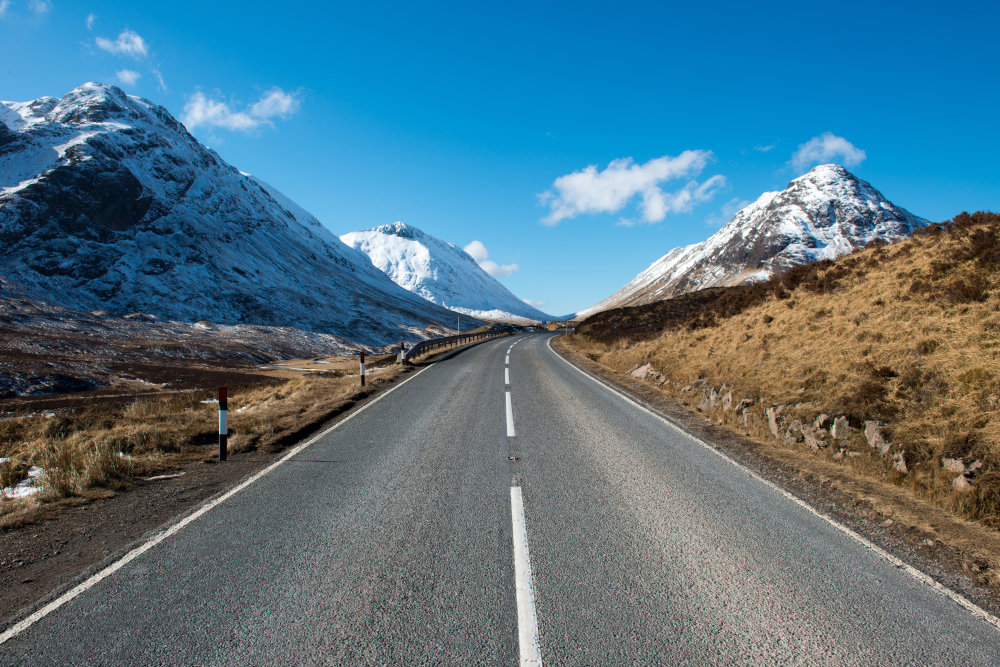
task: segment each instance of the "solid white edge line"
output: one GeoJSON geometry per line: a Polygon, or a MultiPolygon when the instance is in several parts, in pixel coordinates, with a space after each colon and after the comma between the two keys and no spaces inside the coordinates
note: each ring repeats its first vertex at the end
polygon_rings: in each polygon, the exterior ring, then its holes
{"type": "Polygon", "coordinates": [[[514,425],[512,408],[511,395],[509,390],[505,392],[506,429],[508,437],[515,437],[514,425]]]}
{"type": "Polygon", "coordinates": [[[557,353],[551,346],[551,337],[546,343],[551,353],[575,370],[602,387],[620,397],[640,410],[649,414],[726,461],[824,521],[898,568],[903,570],[916,579],[949,598],[975,616],[1000,629],[1000,619],[936,580],[875,544],[852,529],[813,507],[790,492],[767,479],[682,428],[670,420],[637,402],[616,388],[591,375],[557,353]]]}
{"type": "Polygon", "coordinates": [[[136,558],[178,532],[183,528],[271,472],[278,467],[333,431],[363,412],[431,367],[427,366],[402,382],[359,408],[330,427],[307,441],[296,446],[281,458],[222,495],[209,501],[193,512],[162,531],[118,560],[92,576],[6,630],[0,636],[0,645],[21,633],[43,618],[123,567],[136,558]]]}
{"type": "Polygon", "coordinates": [[[520,665],[542,665],[539,640],[526,527],[521,488],[517,486],[511,486],[511,506],[513,541],[513,553],[515,576],[515,588],[518,623],[520,665]]]}

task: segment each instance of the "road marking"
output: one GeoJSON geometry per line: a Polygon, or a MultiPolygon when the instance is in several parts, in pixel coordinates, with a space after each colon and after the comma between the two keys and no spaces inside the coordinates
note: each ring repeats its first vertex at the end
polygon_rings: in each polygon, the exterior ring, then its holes
{"type": "Polygon", "coordinates": [[[613,393],[640,410],[663,422],[673,429],[695,442],[822,520],[896,567],[903,570],[916,579],[949,598],[975,616],[1000,629],[1000,619],[991,614],[960,594],[945,586],[930,576],[883,549],[847,526],[813,507],[790,492],[765,478],[711,445],[691,434],[675,423],[634,400],[618,389],[593,376],[575,365],[554,351],[550,339],[545,344],[554,355],[572,368],[600,386],[613,393]]]}
{"type": "Polygon", "coordinates": [[[507,437],[515,437],[513,415],[510,390],[505,392],[506,420],[507,437]]]}
{"type": "Polygon", "coordinates": [[[520,486],[511,486],[511,507],[513,534],[513,551],[515,575],[515,587],[517,607],[520,665],[542,665],[539,641],[526,527],[521,490],[520,486]]]}
{"type": "Polygon", "coordinates": [[[505,366],[504,373],[504,381],[505,385],[509,386],[510,385],[509,372],[509,368],[505,366]]]}
{"type": "Polygon", "coordinates": [[[286,455],[217,498],[210,500],[194,511],[159,533],[140,546],[130,551],[120,559],[90,577],[21,621],[10,627],[0,635],[0,646],[21,633],[46,616],[97,584],[143,554],[173,535],[211,510],[270,473],[278,467],[333,431],[363,412],[431,367],[427,366],[402,382],[361,407],[324,431],[289,451],[286,455]]]}
{"type": "Polygon", "coordinates": [[[509,353],[508,353],[505,358],[505,365],[509,365],[509,358],[510,360],[509,353]]]}

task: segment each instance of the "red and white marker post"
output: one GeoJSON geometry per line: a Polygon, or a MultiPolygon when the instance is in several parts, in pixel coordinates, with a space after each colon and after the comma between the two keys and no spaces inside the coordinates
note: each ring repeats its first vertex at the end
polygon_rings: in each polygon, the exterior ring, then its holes
{"type": "Polygon", "coordinates": [[[365,387],[365,353],[363,349],[360,353],[360,386],[365,387]]]}
{"type": "Polygon", "coordinates": [[[227,388],[224,386],[219,388],[219,457],[220,461],[226,461],[228,451],[228,411],[227,388]]]}

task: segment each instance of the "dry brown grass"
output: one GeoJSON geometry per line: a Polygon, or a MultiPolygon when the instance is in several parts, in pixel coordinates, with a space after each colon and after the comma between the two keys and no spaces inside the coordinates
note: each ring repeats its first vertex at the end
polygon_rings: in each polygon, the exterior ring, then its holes
{"type": "MultiPolygon", "coordinates": [[[[215,396],[208,392],[185,392],[144,399],[119,407],[90,407],[64,411],[53,416],[36,415],[0,420],[0,456],[12,459],[0,466],[0,486],[10,486],[23,479],[30,465],[44,468],[48,474],[42,492],[25,501],[0,500],[0,517],[22,513],[31,507],[74,496],[93,495],[94,489],[121,489],[135,478],[187,461],[217,454],[218,405],[201,401],[215,396]]],[[[344,410],[403,371],[394,365],[371,374],[365,391],[358,386],[358,380],[333,373],[308,375],[277,384],[231,389],[229,400],[230,451],[275,450],[298,439],[304,432],[344,410]]]]}
{"type": "Polygon", "coordinates": [[[846,450],[861,454],[847,457],[836,445],[820,450],[817,455],[840,459],[861,473],[891,480],[952,511],[995,527],[1000,526],[1000,238],[1000,214],[977,213],[935,226],[909,240],[890,246],[871,247],[836,261],[801,267],[757,287],[721,289],[707,295],[683,297],[681,301],[605,312],[580,324],[573,345],[604,365],[624,372],[647,362],[666,379],[656,383],[692,408],[700,405],[703,389],[724,386],[733,393],[734,406],[746,397],[754,401],[746,421],[734,410],[710,409],[710,417],[760,439],[773,441],[763,409],[784,404],[783,425],[797,419],[809,424],[819,414],[846,415],[854,429],[846,450]],[[869,446],[860,432],[866,420],[879,420],[894,452],[903,451],[909,472],[901,473],[869,446]],[[951,488],[955,474],[942,470],[941,457],[983,462],[968,492],[960,493],[951,488]]]}

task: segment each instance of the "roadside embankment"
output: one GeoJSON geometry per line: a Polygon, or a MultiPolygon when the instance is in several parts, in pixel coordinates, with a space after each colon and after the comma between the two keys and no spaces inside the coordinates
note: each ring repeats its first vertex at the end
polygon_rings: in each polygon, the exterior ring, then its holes
{"type": "Polygon", "coordinates": [[[889,499],[902,492],[928,509],[923,520],[917,505],[895,515],[924,530],[967,545],[971,569],[995,584],[1000,580],[1000,557],[975,543],[986,535],[995,543],[1000,522],[1000,259],[1000,214],[978,213],[933,226],[909,240],[889,246],[871,247],[840,259],[804,266],[756,286],[711,289],[640,307],[605,311],[585,320],[561,344],[612,372],[652,389],[714,423],[763,445],[765,450],[802,466],[830,470],[864,482],[868,502],[883,503],[892,517],[889,499]],[[932,507],[955,519],[947,532],[928,519],[932,507]]]}

